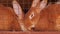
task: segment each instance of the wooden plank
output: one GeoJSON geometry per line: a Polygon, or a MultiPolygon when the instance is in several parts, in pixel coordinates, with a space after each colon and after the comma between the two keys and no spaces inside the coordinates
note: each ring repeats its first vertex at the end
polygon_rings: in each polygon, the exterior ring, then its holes
{"type": "Polygon", "coordinates": [[[16,32],[4,31],[0,31],[0,34],[60,34],[60,32],[16,32]]]}

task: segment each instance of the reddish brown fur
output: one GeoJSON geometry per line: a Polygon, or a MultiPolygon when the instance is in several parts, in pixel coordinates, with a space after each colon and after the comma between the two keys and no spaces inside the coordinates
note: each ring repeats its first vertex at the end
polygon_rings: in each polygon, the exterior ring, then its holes
{"type": "Polygon", "coordinates": [[[39,9],[36,9],[36,7],[29,10],[29,12],[25,15],[25,26],[26,26],[26,28],[29,28],[32,24],[34,22],[35,26],[33,30],[35,31],[36,30],[37,31],[38,30],[38,31],[55,31],[55,30],[60,30],[60,27],[57,26],[57,24],[60,25],[60,19],[59,22],[55,22],[59,20],[56,20],[60,16],[60,4],[51,4],[48,7],[45,8],[40,12],[40,14],[35,11],[39,9]],[[32,19],[29,19],[29,17],[33,11],[35,16],[32,19]],[[35,23],[36,23],[36,24],[35,23]],[[27,25],[28,24],[28,25],[27,25]],[[56,26],[57,26],[57,27],[56,26]]]}
{"type": "Polygon", "coordinates": [[[39,22],[35,20],[39,20],[39,13],[36,12],[36,10],[39,10],[35,8],[30,9],[29,12],[25,15],[24,19],[25,18],[25,21],[24,24],[26,26],[26,28],[29,28],[29,26],[31,26],[32,25],[32,22],[36,21],[35,22],[39,22]],[[32,18],[32,20],[29,19],[29,17],[31,13],[34,12],[34,14],[35,16],[32,18]],[[27,25],[27,24],[29,24],[27,25]],[[36,16],[37,16],[37,17],[36,16]],[[37,19],[36,19],[37,18],[37,19]]]}
{"type": "Polygon", "coordinates": [[[34,28],[35,26],[38,22],[40,17],[40,13],[42,9],[44,9],[45,6],[46,6],[47,2],[46,2],[47,0],[45,1],[45,0],[43,0],[44,2],[41,2],[41,4],[40,4],[40,0],[38,0],[38,1],[37,0],[33,0],[33,2],[32,5],[29,11],[26,13],[26,15],[25,15],[25,23],[24,24],[28,30],[31,30],[31,28],[34,28]],[[32,16],[34,14],[34,16],[30,18],[29,16],[32,16]],[[36,5],[34,3],[36,3],[36,5]],[[44,6],[42,6],[43,4],[44,6]],[[34,25],[34,26],[31,26],[34,25]],[[34,13],[32,14],[32,13],[34,13]],[[34,1],[35,1],[35,2],[34,1]],[[37,2],[36,2],[37,1],[37,2]],[[44,4],[45,3],[45,4],[44,4]],[[34,5],[35,5],[35,6],[34,5]],[[28,24],[28,25],[27,25],[28,24]]]}
{"type": "Polygon", "coordinates": [[[13,8],[8,7],[0,6],[0,32],[2,30],[3,31],[16,30],[20,30],[20,26],[17,19],[17,16],[12,9],[13,8]]]}
{"type": "Polygon", "coordinates": [[[36,24],[35,30],[46,30],[44,31],[51,30],[51,31],[54,30],[60,30],[58,28],[60,27],[56,28],[56,19],[59,15],[60,17],[60,4],[52,4],[50,5],[43,10],[41,11],[40,18],[39,22],[36,24]]]}

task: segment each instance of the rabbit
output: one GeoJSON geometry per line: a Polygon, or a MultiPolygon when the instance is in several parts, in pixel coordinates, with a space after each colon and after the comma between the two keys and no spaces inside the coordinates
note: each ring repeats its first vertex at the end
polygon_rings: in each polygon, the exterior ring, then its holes
{"type": "Polygon", "coordinates": [[[25,26],[28,30],[34,30],[34,31],[56,31],[56,30],[59,30],[59,25],[60,25],[59,23],[60,23],[59,17],[60,18],[60,12],[59,9],[60,9],[60,7],[59,7],[60,5],[59,4],[49,4],[47,5],[47,2],[48,0],[44,0],[40,2],[40,5],[39,2],[40,0],[37,1],[37,0],[34,0],[34,2],[32,3],[32,6],[29,11],[26,13],[26,15],[25,15],[25,26]],[[35,1],[36,1],[36,2],[35,1]],[[35,2],[35,3],[34,2],[35,2]],[[46,5],[47,5],[47,6],[46,5]]]}
{"type": "Polygon", "coordinates": [[[24,20],[24,24],[28,31],[32,31],[32,29],[34,29],[36,24],[38,23],[40,16],[40,12],[45,8],[47,4],[47,0],[39,1],[41,0],[33,0],[31,7],[25,15],[24,20]]]}
{"type": "Polygon", "coordinates": [[[13,31],[14,30],[19,31],[20,29],[19,22],[18,24],[17,16],[14,11],[11,7],[6,7],[0,4],[0,31],[13,31]]]}

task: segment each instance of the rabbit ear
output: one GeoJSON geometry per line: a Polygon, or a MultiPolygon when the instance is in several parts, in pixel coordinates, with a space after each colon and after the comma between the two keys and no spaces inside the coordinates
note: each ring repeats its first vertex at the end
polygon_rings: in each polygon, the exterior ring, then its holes
{"type": "Polygon", "coordinates": [[[16,14],[20,17],[23,15],[23,12],[21,7],[17,1],[15,0],[13,0],[13,8],[16,14]]]}
{"type": "Polygon", "coordinates": [[[32,6],[30,7],[36,7],[40,0],[33,0],[32,6]]]}
{"type": "Polygon", "coordinates": [[[47,0],[42,0],[40,3],[40,10],[41,10],[45,8],[47,4],[47,0]]]}
{"type": "Polygon", "coordinates": [[[37,8],[38,11],[36,12],[40,13],[41,10],[45,8],[47,4],[47,0],[41,0],[43,1],[37,0],[33,0],[32,6],[30,7],[34,7],[37,8]]]}
{"type": "Polygon", "coordinates": [[[19,18],[18,17],[18,21],[22,30],[25,31],[27,30],[24,26],[23,22],[24,14],[21,7],[16,0],[14,0],[13,3],[13,8],[15,12],[19,18]]]}

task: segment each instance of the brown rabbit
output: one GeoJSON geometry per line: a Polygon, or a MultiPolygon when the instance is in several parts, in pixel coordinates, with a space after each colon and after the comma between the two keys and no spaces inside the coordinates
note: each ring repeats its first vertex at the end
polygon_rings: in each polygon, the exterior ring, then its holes
{"type": "Polygon", "coordinates": [[[31,30],[33,28],[34,31],[36,30],[36,31],[55,31],[55,30],[60,30],[60,7],[59,6],[60,6],[60,4],[49,4],[48,6],[45,5],[47,4],[47,0],[43,0],[43,1],[41,1],[41,3],[39,4],[39,0],[33,0],[36,1],[35,3],[33,2],[34,4],[32,4],[32,6],[29,11],[27,12],[27,14],[25,15],[25,26],[28,30],[31,30]],[[45,1],[43,2],[43,1],[45,1]],[[42,5],[44,5],[42,6],[42,5]],[[45,3],[44,3],[45,2],[45,3]],[[45,8],[44,7],[45,7],[45,8]],[[44,8],[44,9],[43,9],[44,8]]]}
{"type": "Polygon", "coordinates": [[[17,15],[15,13],[12,8],[3,6],[4,5],[0,5],[0,31],[7,31],[16,30],[20,30],[20,27],[17,19],[17,15]]]}
{"type": "Polygon", "coordinates": [[[41,0],[33,0],[32,6],[31,6],[30,10],[26,13],[25,18],[25,22],[24,20],[25,27],[29,30],[30,30],[35,27],[36,23],[37,25],[40,17],[40,13],[42,9],[44,9],[47,4],[47,0],[39,1],[41,0]]]}

